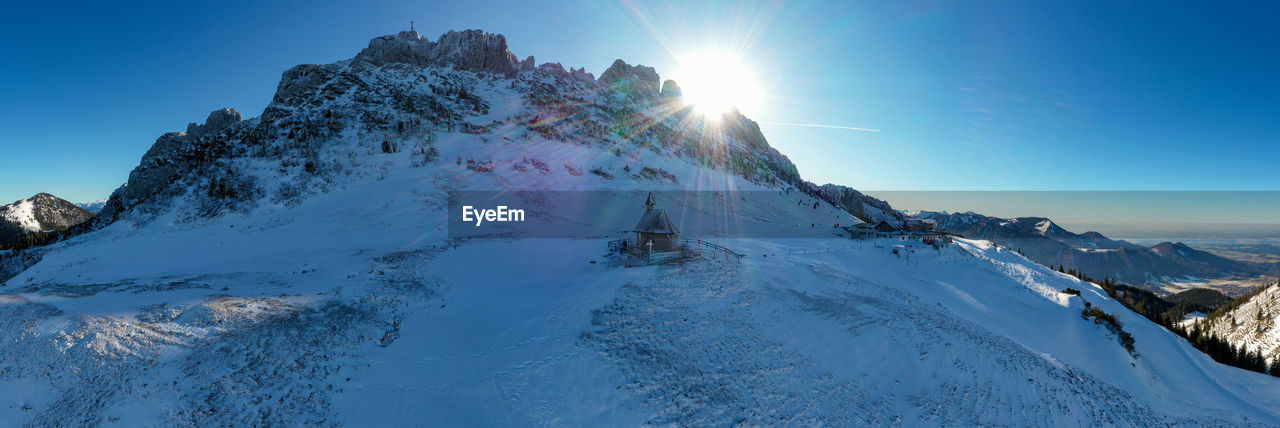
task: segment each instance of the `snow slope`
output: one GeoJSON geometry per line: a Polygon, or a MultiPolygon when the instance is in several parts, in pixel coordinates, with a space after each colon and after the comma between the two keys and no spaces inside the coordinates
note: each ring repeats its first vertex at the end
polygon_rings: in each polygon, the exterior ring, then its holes
{"type": "MultiPolygon", "coordinates": [[[[0,418],[27,423],[106,423],[110,425],[298,423],[313,424],[591,425],[612,424],[750,424],[1061,425],[1279,423],[1276,380],[1214,363],[1175,337],[1104,297],[1104,292],[980,241],[961,241],[949,248],[912,247],[896,257],[888,249],[903,242],[818,239],[720,241],[749,256],[740,262],[713,258],[681,265],[622,269],[601,256],[607,238],[574,240],[485,240],[448,244],[429,223],[397,222],[392,233],[376,234],[376,215],[326,224],[324,199],[281,216],[237,219],[159,234],[108,228],[111,243],[69,245],[6,285],[4,324],[0,418]],[[1106,330],[1079,317],[1083,299],[1117,315],[1136,339],[1137,359],[1126,353],[1106,330]],[[112,255],[135,250],[158,263],[121,265],[112,255]],[[347,226],[340,232],[307,240],[315,229],[303,225],[347,226]],[[1083,297],[1069,297],[1056,291],[1069,286],[1085,290],[1083,297]],[[197,247],[202,257],[181,257],[197,247]]],[[[389,206],[413,203],[408,191],[389,200],[389,206]]]]}
{"type": "Polygon", "coordinates": [[[34,210],[34,204],[29,200],[20,200],[12,204],[5,206],[2,215],[5,220],[17,224],[26,232],[36,232],[41,230],[39,222],[35,219],[34,210]]]}
{"type": "MultiPolygon", "coordinates": [[[[840,238],[719,241],[749,256],[739,262],[713,258],[684,265],[622,268],[602,257],[608,238],[449,241],[442,229],[442,191],[420,169],[400,168],[290,207],[159,227],[120,222],[57,246],[42,261],[5,284],[0,419],[22,422],[125,425],[293,423],[322,424],[589,425],[655,423],[1015,425],[1280,423],[1280,385],[1273,378],[1216,364],[1176,337],[1107,299],[1102,291],[981,241],[961,241],[941,251],[897,241],[854,241],[840,238]],[[1126,353],[1106,330],[1080,317],[1083,299],[1117,316],[1136,338],[1137,359],[1126,353]],[[1085,291],[1080,298],[1056,292],[1068,286],[1085,291]],[[900,257],[888,251],[903,244],[900,257]]],[[[601,185],[598,178],[574,178],[584,187],[601,185]]]]}

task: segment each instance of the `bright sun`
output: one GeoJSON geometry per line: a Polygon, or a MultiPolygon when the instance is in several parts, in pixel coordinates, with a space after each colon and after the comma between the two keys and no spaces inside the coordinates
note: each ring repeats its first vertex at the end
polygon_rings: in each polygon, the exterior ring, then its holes
{"type": "Polygon", "coordinates": [[[680,87],[684,101],[705,115],[717,117],[736,107],[741,111],[758,113],[762,102],[762,90],[750,69],[744,65],[738,56],[720,51],[707,51],[680,57],[677,74],[673,77],[680,87]]]}

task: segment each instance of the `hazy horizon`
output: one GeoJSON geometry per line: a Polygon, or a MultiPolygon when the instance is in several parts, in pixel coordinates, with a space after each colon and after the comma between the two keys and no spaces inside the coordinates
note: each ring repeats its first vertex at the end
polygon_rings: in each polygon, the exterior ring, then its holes
{"type": "Polygon", "coordinates": [[[886,200],[896,209],[908,211],[944,211],[953,213],[972,211],[989,216],[1006,218],[1027,217],[1045,217],[1074,232],[1096,231],[1108,236],[1135,237],[1222,237],[1226,236],[1257,237],[1280,236],[1280,223],[1276,220],[1280,211],[1280,191],[865,191],[869,195],[886,200]]]}
{"type": "Polygon", "coordinates": [[[1082,223],[1071,222],[1058,224],[1066,229],[1076,233],[1095,231],[1114,239],[1158,239],[1168,241],[1176,241],[1182,239],[1271,239],[1280,238],[1280,223],[1266,224],[1212,223],[1160,223],[1154,224],[1132,223],[1082,223]]]}

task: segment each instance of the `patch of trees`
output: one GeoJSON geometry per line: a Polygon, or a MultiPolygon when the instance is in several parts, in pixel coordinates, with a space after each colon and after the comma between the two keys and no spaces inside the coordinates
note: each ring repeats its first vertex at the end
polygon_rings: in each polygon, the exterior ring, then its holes
{"type": "Polygon", "coordinates": [[[1179,320],[1187,314],[1195,312],[1210,314],[1220,311],[1224,307],[1231,305],[1234,300],[1215,290],[1198,288],[1177,293],[1164,299],[1175,305],[1168,312],[1167,317],[1174,321],[1179,320]]]}
{"type": "Polygon", "coordinates": [[[610,173],[605,171],[599,167],[595,167],[590,170],[590,173],[601,177],[607,180],[611,180],[615,177],[610,173]]]}
{"type": "MultiPolygon", "coordinates": [[[[1211,312],[1205,311],[1209,313],[1205,320],[1212,320],[1220,318],[1227,315],[1244,304],[1248,302],[1254,297],[1269,287],[1265,287],[1260,287],[1255,290],[1225,304],[1211,312]]],[[[1277,281],[1277,285],[1280,285],[1280,281],[1277,281]]]]}
{"type": "Polygon", "coordinates": [[[1237,347],[1229,343],[1226,339],[1220,338],[1215,334],[1201,330],[1201,325],[1211,325],[1212,321],[1229,316],[1234,311],[1249,301],[1268,287],[1261,287],[1241,297],[1223,304],[1211,312],[1202,322],[1194,324],[1188,329],[1175,324],[1171,329],[1186,338],[1196,347],[1212,357],[1215,361],[1241,368],[1280,377],[1280,358],[1276,358],[1268,365],[1265,358],[1260,349],[1257,353],[1250,351],[1243,346],[1237,347]]]}
{"type": "Polygon", "coordinates": [[[1253,352],[1242,346],[1238,347],[1210,332],[1202,331],[1198,322],[1189,329],[1185,329],[1175,324],[1171,329],[1185,338],[1194,346],[1218,362],[1236,367],[1261,373],[1269,373],[1273,376],[1280,377],[1280,357],[1268,367],[1265,356],[1260,352],[1253,352]]]}
{"type": "Polygon", "coordinates": [[[1135,340],[1131,334],[1124,330],[1120,321],[1113,316],[1086,302],[1086,308],[1081,312],[1084,319],[1092,319],[1096,324],[1100,324],[1106,327],[1111,333],[1115,335],[1122,346],[1130,355],[1136,358],[1137,356],[1134,346],[1135,340]]]}
{"type": "Polygon", "coordinates": [[[86,221],[82,223],[63,230],[44,231],[32,232],[22,232],[8,239],[0,240],[0,251],[11,251],[15,253],[19,253],[23,251],[59,242],[90,230],[92,221],[86,221]]]}
{"type": "MultiPolygon", "coordinates": [[[[1247,301],[1261,291],[1264,287],[1238,299],[1223,303],[1210,292],[1197,292],[1181,296],[1177,295],[1164,299],[1150,291],[1118,283],[1108,277],[1099,282],[1082,273],[1071,270],[1064,271],[1060,266],[1058,271],[1071,274],[1085,281],[1100,285],[1108,295],[1136,313],[1184,338],[1194,347],[1220,363],[1248,370],[1280,377],[1280,358],[1275,359],[1269,366],[1261,352],[1252,352],[1243,347],[1237,347],[1211,333],[1201,331],[1198,323],[1189,329],[1183,327],[1180,322],[1187,313],[1198,311],[1209,313],[1208,320],[1224,316],[1247,301]]],[[[1086,301],[1086,310],[1081,316],[1112,328],[1111,323],[1115,322],[1114,330],[1124,345],[1125,341],[1119,322],[1114,317],[1093,307],[1086,301]]],[[[1126,348],[1132,354],[1132,336],[1126,348]]]]}
{"type": "Polygon", "coordinates": [[[381,144],[381,151],[384,153],[397,153],[400,151],[398,143],[392,141],[388,139],[384,139],[381,144]]]}
{"type": "Polygon", "coordinates": [[[647,179],[654,180],[660,178],[665,179],[673,183],[678,183],[678,178],[673,174],[663,169],[659,168],[657,169],[646,166],[641,169],[641,170],[639,175],[647,179]]]}
{"type": "Polygon", "coordinates": [[[1206,309],[1201,312],[1209,313],[1230,303],[1233,299],[1216,290],[1201,288],[1196,288],[1173,294],[1165,299],[1177,305],[1182,304],[1192,305],[1206,309]]]}

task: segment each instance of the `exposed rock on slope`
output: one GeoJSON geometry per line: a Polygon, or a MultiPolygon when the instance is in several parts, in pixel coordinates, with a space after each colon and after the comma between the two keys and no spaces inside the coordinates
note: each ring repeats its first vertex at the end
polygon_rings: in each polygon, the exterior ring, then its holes
{"type": "Polygon", "coordinates": [[[602,85],[610,86],[616,89],[634,91],[634,93],[648,97],[659,94],[660,81],[655,69],[641,65],[632,66],[618,58],[606,71],[601,74],[599,81],[602,85]]]}
{"type": "MultiPolygon", "coordinates": [[[[338,187],[357,165],[347,160],[373,152],[413,151],[418,165],[437,161],[436,135],[461,131],[491,140],[501,130],[503,140],[541,138],[585,146],[606,145],[624,164],[621,170],[595,172],[599,177],[623,175],[680,183],[680,177],[657,167],[631,166],[651,154],[724,171],[767,186],[793,186],[812,196],[822,195],[814,185],[802,181],[792,162],[769,146],[756,123],[733,111],[717,121],[715,127],[703,126],[704,119],[680,102],[659,96],[659,77],[653,68],[616,61],[596,80],[582,69],[565,70],[558,63],[531,67],[532,56],[520,63],[507,49],[504,36],[472,30],[446,33],[433,43],[412,31],[376,38],[355,59],[326,65],[299,65],[284,72],[272,101],[260,117],[244,120],[233,108],[214,111],[203,125],[191,124],[187,132],[162,135],[130,174],[129,181],[112,195],[102,212],[98,226],[109,224],[126,212],[150,213],[183,200],[183,218],[208,216],[229,210],[249,210],[265,201],[289,205],[301,201],[307,194],[338,187]],[[515,106],[506,99],[508,92],[518,96],[515,106]],[[278,166],[264,170],[263,163],[274,163],[278,166]]],[[[523,157],[510,162],[529,162],[523,157]]],[[[668,94],[677,87],[670,82],[668,94]]]]}
{"type": "Polygon", "coordinates": [[[423,67],[436,66],[453,66],[461,70],[506,73],[517,70],[518,60],[508,49],[505,37],[500,34],[487,33],[480,30],[451,31],[441,36],[434,42],[422,37],[418,32],[411,30],[401,32],[396,35],[381,36],[372,40],[367,48],[355,58],[378,66],[394,63],[409,64],[423,67]]]}
{"type": "Polygon", "coordinates": [[[683,94],[678,84],[673,80],[667,80],[662,83],[661,93],[664,97],[671,98],[678,98],[683,94]]]}
{"type": "Polygon", "coordinates": [[[165,190],[177,190],[172,186],[174,181],[197,170],[209,167],[229,151],[227,129],[242,122],[242,115],[234,109],[224,108],[210,113],[204,124],[190,123],[187,132],[172,132],[162,135],[143,156],[138,165],[130,172],[128,182],[113,193],[99,214],[99,225],[114,221],[121,212],[151,199],[165,190]]]}
{"type": "Polygon", "coordinates": [[[885,221],[896,227],[900,227],[905,217],[902,213],[894,209],[885,201],[866,195],[859,191],[846,186],[833,184],[826,184],[821,187],[824,192],[830,195],[851,214],[868,223],[875,224],[881,221],[885,221]]]}
{"type": "Polygon", "coordinates": [[[188,139],[198,139],[206,135],[215,133],[243,120],[241,114],[234,109],[228,108],[224,108],[210,113],[204,124],[198,124],[193,122],[189,124],[186,133],[188,139]]]}

